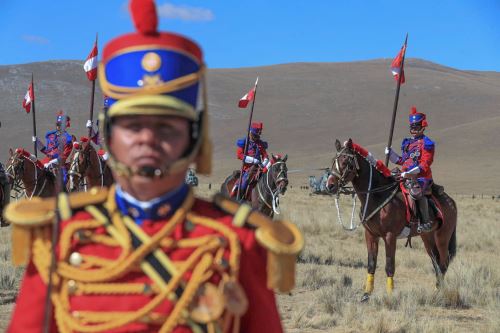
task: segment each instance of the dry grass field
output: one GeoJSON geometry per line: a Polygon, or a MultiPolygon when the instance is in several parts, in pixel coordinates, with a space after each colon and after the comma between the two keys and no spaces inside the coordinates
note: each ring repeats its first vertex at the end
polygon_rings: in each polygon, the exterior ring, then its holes
{"type": "MultiPolygon", "coordinates": [[[[385,258],[382,246],[379,256],[374,295],[368,303],[360,303],[366,272],[366,252],[362,226],[353,232],[344,231],[337,222],[333,199],[329,197],[309,196],[308,192],[292,188],[282,199],[282,216],[298,223],[306,236],[306,246],[299,259],[296,290],[290,295],[278,295],[280,307],[286,332],[500,332],[500,268],[498,257],[500,246],[500,201],[489,199],[458,198],[459,220],[457,235],[458,239],[458,253],[445,279],[445,287],[437,292],[434,287],[435,280],[430,260],[425,253],[421,241],[413,239],[413,249],[405,248],[403,239],[399,242],[396,261],[395,292],[392,297],[385,296],[385,258]]],[[[0,233],[0,330],[4,330],[8,322],[22,270],[13,268],[10,264],[9,228],[3,228],[0,233]]],[[[213,194],[204,183],[199,191],[202,196],[213,194]]],[[[345,215],[349,213],[346,206],[345,215]]]]}

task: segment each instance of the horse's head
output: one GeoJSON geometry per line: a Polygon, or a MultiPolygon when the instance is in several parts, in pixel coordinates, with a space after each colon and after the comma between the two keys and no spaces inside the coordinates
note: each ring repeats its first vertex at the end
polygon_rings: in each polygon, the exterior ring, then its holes
{"type": "Polygon", "coordinates": [[[25,150],[21,148],[17,148],[14,152],[10,147],[9,150],[10,155],[6,166],[6,173],[9,178],[9,181],[14,182],[14,180],[19,179],[23,173],[24,169],[24,158],[26,154],[25,150]]]}
{"type": "Polygon", "coordinates": [[[69,175],[68,184],[68,188],[70,192],[77,191],[79,190],[79,186],[89,165],[89,152],[91,147],[90,142],[87,137],[82,137],[80,141],[74,141],[73,145],[73,149],[68,159],[70,163],[68,175],[69,175]]]}
{"type": "Polygon", "coordinates": [[[288,181],[287,175],[288,169],[286,163],[288,156],[281,157],[280,155],[272,155],[272,165],[270,171],[269,171],[274,183],[280,194],[284,195],[287,189],[288,181]]]}
{"type": "Polygon", "coordinates": [[[331,193],[335,194],[343,189],[347,183],[351,182],[358,174],[359,167],[355,152],[353,148],[353,144],[351,139],[345,142],[343,146],[341,144],[338,138],[335,142],[335,146],[337,151],[335,156],[332,160],[332,164],[327,182],[327,188],[331,193]]]}

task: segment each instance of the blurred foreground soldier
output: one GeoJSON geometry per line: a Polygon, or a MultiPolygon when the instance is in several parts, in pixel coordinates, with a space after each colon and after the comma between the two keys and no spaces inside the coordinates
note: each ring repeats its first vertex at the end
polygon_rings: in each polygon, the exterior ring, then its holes
{"type": "Polygon", "coordinates": [[[386,154],[389,154],[390,161],[394,163],[402,166],[402,170],[401,177],[406,180],[407,187],[411,198],[416,201],[420,215],[420,220],[419,231],[423,232],[427,232],[431,231],[432,227],[429,216],[429,208],[427,196],[431,195],[431,186],[433,182],[431,169],[430,167],[433,161],[435,145],[433,141],[428,137],[424,135],[425,129],[428,125],[425,114],[417,111],[416,107],[412,107],[409,116],[410,133],[412,137],[403,139],[401,146],[402,152],[402,156],[400,156],[391,149],[386,147],[386,154]]]}
{"type": "Polygon", "coordinates": [[[51,332],[263,332],[276,333],[282,330],[273,290],[287,292],[293,287],[296,256],[303,246],[303,238],[295,226],[289,222],[272,221],[248,207],[217,196],[212,203],[194,197],[191,189],[183,181],[189,165],[195,164],[199,173],[210,173],[211,154],[208,133],[204,68],[201,49],[189,39],[175,34],[157,32],[156,10],[151,0],[131,1],[131,10],[138,32],[116,38],[105,46],[99,72],[103,92],[110,97],[110,107],[101,117],[101,131],[117,184],[108,190],[93,189],[89,192],[58,196],[58,208],[62,218],[56,252],[57,259],[54,270],[50,269],[51,245],[51,231],[55,226],[54,210],[55,200],[38,198],[10,205],[4,215],[13,223],[13,259],[17,264],[28,263],[8,332],[41,332],[47,309],[53,309],[49,323],[51,332]],[[49,307],[43,306],[50,274],[53,282],[49,307]],[[198,89],[201,88],[201,111],[197,111],[198,89]]]}

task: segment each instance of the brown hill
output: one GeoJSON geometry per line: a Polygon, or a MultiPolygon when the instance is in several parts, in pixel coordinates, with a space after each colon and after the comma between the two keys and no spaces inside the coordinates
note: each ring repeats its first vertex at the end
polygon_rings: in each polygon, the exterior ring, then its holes
{"type": "MultiPolygon", "coordinates": [[[[207,181],[218,182],[233,169],[238,168],[239,164],[234,157],[236,139],[245,135],[249,110],[237,109],[237,101],[252,85],[256,76],[260,76],[254,119],[265,121],[264,136],[269,142],[272,152],[289,154],[289,169],[309,169],[328,166],[333,155],[333,142],[335,138],[344,140],[350,137],[368,148],[379,158],[383,158],[383,148],[386,144],[396,85],[389,73],[389,60],[374,60],[363,62],[341,63],[300,63],[241,69],[211,69],[208,75],[208,91],[214,143],[215,173],[207,181]]],[[[407,132],[406,116],[411,105],[428,114],[430,126],[427,132],[437,143],[437,153],[433,169],[435,178],[452,192],[469,193],[500,193],[500,178],[495,175],[500,166],[499,151],[496,143],[500,138],[500,73],[492,72],[462,71],[417,59],[408,59],[406,66],[407,83],[402,87],[394,143],[396,147],[407,132]]],[[[53,125],[55,114],[58,109],[65,109],[72,118],[72,130],[77,136],[85,133],[84,124],[88,116],[89,100],[89,84],[78,61],[53,61],[0,67],[0,110],[2,125],[0,132],[3,144],[0,150],[0,160],[5,161],[8,155],[8,147],[31,147],[31,119],[20,106],[32,73],[35,73],[36,87],[38,131],[40,136],[53,125]]],[[[305,184],[311,171],[290,173],[293,185],[305,184]]],[[[96,100],[101,101],[100,92],[96,100]]]]}

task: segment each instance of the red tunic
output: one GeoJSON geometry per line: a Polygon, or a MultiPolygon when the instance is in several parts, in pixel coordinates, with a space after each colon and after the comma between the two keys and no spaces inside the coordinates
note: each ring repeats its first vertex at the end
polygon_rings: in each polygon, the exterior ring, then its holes
{"type": "MultiPolygon", "coordinates": [[[[273,291],[266,288],[266,250],[257,243],[253,229],[232,226],[232,217],[219,210],[211,203],[196,198],[191,211],[200,216],[208,217],[229,228],[236,233],[240,243],[241,251],[239,263],[239,282],[244,290],[249,302],[248,310],[241,319],[240,332],[255,333],[280,333],[282,329],[273,291]]],[[[8,332],[19,333],[41,332],[42,328],[46,287],[34,263],[30,259],[21,287],[8,332]]],[[[90,311],[102,312],[115,311],[136,311],[150,301],[156,295],[132,294],[76,294],[69,296],[70,313],[90,311]]],[[[85,241],[73,236],[68,253],[76,252],[106,259],[116,260],[121,252],[121,247],[85,241]]],[[[192,239],[207,235],[219,234],[214,229],[184,221],[178,224],[168,237],[176,241],[184,239],[192,239]]],[[[158,332],[159,323],[133,322],[122,327],[106,331],[107,332],[158,332]]],[[[173,263],[185,261],[193,252],[195,248],[162,247],[163,251],[173,263]]],[[[151,284],[152,280],[138,268],[111,282],[124,283],[144,283],[151,284]]],[[[140,228],[151,237],[169,221],[145,221],[140,228]]],[[[69,220],[62,223],[61,232],[76,222],[92,219],[90,213],[80,210],[69,220]]],[[[172,310],[173,305],[169,300],[165,300],[153,310],[155,314],[167,316],[172,310]]],[[[187,325],[179,325],[172,332],[181,333],[193,332],[187,325]]],[[[92,234],[108,235],[103,226],[92,229],[92,234]]],[[[54,317],[51,332],[59,332],[54,317]]],[[[210,280],[216,285],[221,278],[215,275],[210,280]]],[[[227,250],[224,256],[228,255],[227,250]]]]}

